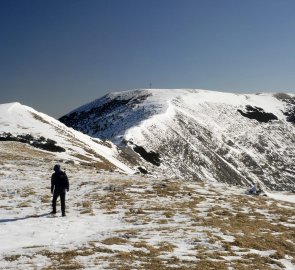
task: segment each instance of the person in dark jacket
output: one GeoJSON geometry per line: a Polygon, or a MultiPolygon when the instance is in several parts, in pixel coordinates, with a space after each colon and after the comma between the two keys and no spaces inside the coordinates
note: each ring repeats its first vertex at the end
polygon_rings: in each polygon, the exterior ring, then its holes
{"type": "Polygon", "coordinates": [[[56,202],[58,197],[60,197],[61,205],[62,216],[65,216],[65,203],[66,191],[69,191],[69,183],[68,178],[65,172],[61,171],[60,165],[56,164],[53,168],[55,172],[52,174],[51,179],[51,193],[53,194],[52,205],[52,209],[53,209],[51,213],[54,214],[56,213],[56,202]]]}

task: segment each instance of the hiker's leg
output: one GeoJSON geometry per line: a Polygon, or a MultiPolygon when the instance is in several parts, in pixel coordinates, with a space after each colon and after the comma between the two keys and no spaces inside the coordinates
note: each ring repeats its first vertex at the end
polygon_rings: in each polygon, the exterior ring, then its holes
{"type": "Polygon", "coordinates": [[[56,213],[56,202],[59,195],[57,192],[54,192],[52,202],[52,212],[55,213],[56,213]]]}
{"type": "Polygon", "coordinates": [[[61,206],[62,215],[65,215],[65,198],[66,194],[67,193],[63,192],[60,194],[61,206]]]}

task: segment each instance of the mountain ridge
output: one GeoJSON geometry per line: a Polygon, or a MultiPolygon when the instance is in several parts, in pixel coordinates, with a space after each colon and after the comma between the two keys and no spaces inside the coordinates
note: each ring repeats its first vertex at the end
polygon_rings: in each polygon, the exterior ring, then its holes
{"type": "Polygon", "coordinates": [[[294,153],[295,137],[294,133],[295,95],[282,93],[236,94],[195,89],[179,89],[175,90],[159,89],[128,90],[127,91],[111,93],[82,106],[59,119],[63,123],[91,136],[109,140],[118,145],[124,145],[134,150],[139,147],[143,148],[145,153],[159,154],[160,166],[151,163],[141,153],[137,152],[150,165],[148,169],[152,172],[159,169],[171,176],[201,180],[214,180],[234,184],[249,185],[255,182],[259,182],[269,188],[274,189],[292,189],[294,185],[294,153]]]}

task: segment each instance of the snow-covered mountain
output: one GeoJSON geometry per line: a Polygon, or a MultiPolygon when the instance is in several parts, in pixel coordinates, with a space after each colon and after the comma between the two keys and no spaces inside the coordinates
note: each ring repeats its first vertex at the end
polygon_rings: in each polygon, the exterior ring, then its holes
{"type": "MultiPolygon", "coordinates": [[[[221,144],[220,149],[225,148],[224,138],[217,133],[222,127],[229,134],[229,123],[222,119],[213,126],[214,118],[206,117],[206,111],[199,115],[189,109],[199,110],[202,103],[181,107],[176,98],[162,92],[162,102],[152,90],[145,98],[138,92],[131,100],[132,92],[121,94],[122,104],[120,111],[120,101],[110,100],[113,112],[125,117],[120,124],[112,114],[108,115],[106,104],[103,119],[113,121],[121,131],[115,135],[116,127],[109,127],[109,133],[114,132],[113,141],[130,146],[125,149],[117,147],[111,143],[92,138],[70,128],[50,117],[18,103],[0,105],[0,240],[0,269],[146,269],[268,269],[289,270],[294,269],[294,250],[295,194],[288,192],[266,191],[264,197],[245,194],[245,188],[217,182],[200,182],[188,177],[184,179],[157,175],[158,178],[121,173],[131,171],[125,164],[150,165],[148,171],[188,176],[190,171],[180,170],[181,161],[187,168],[190,164],[185,151],[192,150],[194,155],[203,155],[204,164],[190,163],[197,168],[205,167],[196,177],[209,170],[213,160],[214,145],[221,144]],[[66,217],[61,217],[59,201],[56,215],[49,214],[51,208],[50,180],[53,164],[62,161],[62,169],[67,169],[70,185],[66,198],[66,217]],[[144,107],[144,112],[132,115],[132,106],[135,110],[144,107]],[[124,133],[124,125],[129,126],[124,133]],[[144,160],[138,153],[151,162],[144,160]],[[142,118],[134,120],[137,115],[142,118]],[[170,102],[166,107],[165,100],[170,102]],[[121,170],[109,171],[117,168],[121,170]]],[[[290,139],[294,134],[292,123],[285,120],[282,113],[275,122],[263,123],[273,135],[273,143],[280,140],[277,130],[289,128],[290,139]]],[[[243,154],[241,142],[231,137],[232,152],[243,154]]],[[[257,109],[262,119],[275,117],[257,109]]],[[[284,144],[286,157],[293,146],[284,144]]],[[[277,113],[284,106],[278,101],[277,113]]],[[[248,151],[256,149],[249,142],[248,151]]],[[[254,117],[249,108],[247,116],[254,117]]],[[[287,118],[292,121],[292,115],[288,112],[287,118]]],[[[242,113],[246,113],[242,106],[238,106],[242,113]]],[[[258,128],[253,120],[253,129],[258,128]]],[[[243,119],[236,116],[244,125],[243,119]]],[[[212,105],[208,104],[207,113],[212,105]]],[[[216,155],[221,155],[217,148],[216,155]]],[[[210,179],[207,174],[203,179],[210,179]]],[[[291,163],[285,164],[291,168],[291,163]]]]}
{"type": "Polygon", "coordinates": [[[94,137],[110,140],[116,144],[130,147],[141,156],[148,166],[149,173],[159,169],[168,175],[199,180],[214,180],[236,184],[248,185],[257,181],[272,189],[283,189],[290,190],[294,189],[295,177],[295,94],[243,94],[223,93],[214,91],[181,89],[175,90],[154,89],[152,90],[139,90],[111,93],[79,108],[60,118],[60,121],[73,128],[94,137]]]}
{"type": "Polygon", "coordinates": [[[0,104],[0,145],[2,158],[7,160],[10,157],[15,160],[20,159],[15,156],[26,156],[27,159],[33,159],[34,156],[43,159],[45,163],[63,162],[73,164],[79,164],[90,165],[100,169],[112,170],[117,169],[129,173],[133,171],[123,162],[119,161],[120,157],[116,146],[111,143],[102,141],[98,139],[94,139],[71,128],[69,128],[57,120],[45,114],[39,112],[29,107],[16,103],[0,104]]]}

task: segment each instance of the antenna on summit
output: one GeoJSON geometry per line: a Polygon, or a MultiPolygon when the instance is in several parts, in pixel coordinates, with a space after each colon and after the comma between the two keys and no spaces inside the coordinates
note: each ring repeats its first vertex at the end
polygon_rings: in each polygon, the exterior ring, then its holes
{"type": "Polygon", "coordinates": [[[149,85],[149,89],[153,88],[152,87],[152,82],[150,82],[149,85]]]}

